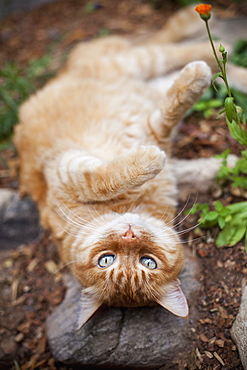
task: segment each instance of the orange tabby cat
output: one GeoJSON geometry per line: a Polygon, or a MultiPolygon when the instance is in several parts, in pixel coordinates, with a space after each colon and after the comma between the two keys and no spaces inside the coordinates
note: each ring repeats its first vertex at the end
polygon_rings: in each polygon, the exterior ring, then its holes
{"type": "MultiPolygon", "coordinates": [[[[213,65],[213,58],[209,43],[177,44],[171,43],[173,36],[177,41],[178,37],[166,27],[162,32],[140,44],[118,37],[111,37],[80,44],[72,52],[63,71],[55,78],[23,104],[20,110],[20,123],[17,127],[14,140],[20,155],[21,167],[21,191],[29,193],[38,204],[42,225],[50,230],[57,244],[62,260],[70,265],[73,273],[82,285],[82,296],[78,327],[82,326],[102,304],[130,307],[158,303],[175,314],[184,317],[188,316],[188,306],[180,287],[178,277],[183,261],[183,254],[178,234],[173,229],[176,201],[176,185],[169,158],[170,138],[172,130],[209,85],[212,72],[204,60],[213,65]],[[180,72],[169,73],[185,66],[180,72]]],[[[179,25],[181,12],[172,20],[179,25]]]]}

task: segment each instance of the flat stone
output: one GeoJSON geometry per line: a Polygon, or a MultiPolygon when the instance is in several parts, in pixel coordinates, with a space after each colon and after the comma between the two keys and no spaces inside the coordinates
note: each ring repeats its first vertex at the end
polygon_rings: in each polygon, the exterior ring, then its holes
{"type": "Polygon", "coordinates": [[[233,324],[231,331],[231,335],[233,339],[237,346],[242,364],[245,370],[247,369],[247,279],[243,279],[243,285],[241,303],[238,315],[237,315],[236,319],[233,324]]]}
{"type": "Polygon", "coordinates": [[[21,199],[18,194],[18,193],[10,189],[0,189],[0,230],[1,250],[6,250],[14,248],[21,244],[25,244],[30,243],[36,239],[40,234],[42,230],[39,224],[39,217],[37,209],[35,203],[28,197],[21,199]]]}
{"type": "MultiPolygon", "coordinates": [[[[190,195],[194,193],[196,194],[200,192],[205,194],[215,182],[215,178],[221,166],[222,159],[213,158],[185,159],[172,159],[173,172],[177,180],[178,190],[179,190],[178,195],[179,200],[185,201],[190,195]]],[[[234,167],[238,158],[234,155],[229,155],[227,159],[227,163],[230,168],[234,167]]]]}
{"type": "Polygon", "coordinates": [[[136,308],[107,308],[96,313],[80,330],[76,332],[76,321],[80,296],[81,285],[70,275],[66,275],[67,294],[64,300],[47,319],[47,334],[50,348],[55,358],[64,363],[71,364],[102,366],[138,368],[153,368],[169,364],[176,364],[181,358],[186,356],[192,344],[189,338],[189,330],[197,316],[193,301],[194,294],[198,293],[199,285],[197,275],[198,267],[196,261],[188,251],[183,270],[180,277],[182,288],[190,304],[190,311],[189,320],[177,317],[160,306],[136,308]]]}

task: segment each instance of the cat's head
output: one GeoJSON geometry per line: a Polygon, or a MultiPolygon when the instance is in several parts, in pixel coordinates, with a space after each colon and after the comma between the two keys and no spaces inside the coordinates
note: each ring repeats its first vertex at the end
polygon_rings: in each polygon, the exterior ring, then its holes
{"type": "Polygon", "coordinates": [[[73,247],[73,257],[76,261],[73,265],[73,272],[83,286],[80,315],[78,323],[78,327],[82,326],[102,304],[127,307],[148,305],[157,303],[179,316],[185,317],[189,314],[186,300],[179,286],[178,275],[181,269],[183,258],[182,249],[177,235],[171,227],[152,217],[141,217],[137,214],[127,213],[121,215],[112,213],[99,218],[94,221],[94,227],[89,227],[89,232],[85,234],[85,229],[80,236],[79,232],[73,247]]]}

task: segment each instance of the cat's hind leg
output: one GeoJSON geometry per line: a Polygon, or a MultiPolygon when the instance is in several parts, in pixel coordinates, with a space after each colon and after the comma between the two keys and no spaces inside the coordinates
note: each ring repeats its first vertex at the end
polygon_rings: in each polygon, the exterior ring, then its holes
{"type": "Polygon", "coordinates": [[[132,150],[110,162],[105,162],[80,150],[69,150],[65,152],[53,162],[50,166],[46,168],[46,176],[50,188],[56,197],[64,198],[64,196],[72,198],[77,201],[86,202],[100,202],[115,198],[119,195],[126,192],[132,188],[140,186],[147,181],[155,177],[164,168],[166,156],[165,153],[155,146],[140,146],[132,150]]]}
{"type": "Polygon", "coordinates": [[[170,137],[171,131],[182,119],[188,110],[191,108],[204,92],[211,82],[211,69],[204,61],[196,61],[188,64],[182,69],[177,78],[167,92],[165,96],[164,103],[162,111],[163,115],[162,120],[154,120],[149,123],[151,131],[160,145],[166,143],[168,138],[170,137]]]}

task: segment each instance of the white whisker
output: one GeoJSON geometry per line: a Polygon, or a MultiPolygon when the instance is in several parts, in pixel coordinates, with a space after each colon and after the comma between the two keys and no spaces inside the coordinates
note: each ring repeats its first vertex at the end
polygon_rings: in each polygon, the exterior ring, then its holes
{"type": "MultiPolygon", "coordinates": [[[[65,212],[59,204],[57,201],[57,206],[62,214],[56,213],[65,221],[70,221],[71,224],[77,227],[82,228],[93,231],[97,230],[97,228],[96,226],[92,226],[88,220],[86,225],[84,224],[79,223],[74,220],[66,213],[65,212]]],[[[79,216],[74,214],[70,209],[63,204],[63,205],[67,210],[78,218],[80,218],[79,216]]]]}
{"type": "Polygon", "coordinates": [[[195,225],[191,227],[181,231],[177,232],[178,235],[182,235],[192,230],[193,230],[200,225],[201,225],[206,218],[205,216],[205,218],[195,225]]]}
{"type": "Polygon", "coordinates": [[[60,223],[59,224],[59,225],[64,232],[69,235],[75,237],[78,235],[78,232],[72,233],[70,230],[60,223]]]}
{"type": "Polygon", "coordinates": [[[186,240],[182,241],[179,242],[182,244],[187,244],[197,240],[199,240],[203,238],[203,236],[199,236],[201,237],[194,238],[187,241],[186,240]]]}
{"type": "Polygon", "coordinates": [[[77,262],[77,260],[73,261],[71,261],[63,265],[56,271],[55,271],[54,275],[55,274],[57,273],[65,267],[69,265],[77,262]]]}
{"type": "Polygon", "coordinates": [[[152,289],[148,281],[144,281],[144,284],[148,291],[152,297],[155,302],[157,299],[157,298],[152,290],[152,289]]]}
{"type": "MultiPolygon", "coordinates": [[[[173,222],[183,213],[187,206],[189,202],[191,195],[189,195],[187,199],[185,204],[181,210],[171,222],[175,223],[173,222]]],[[[177,225],[179,225],[188,217],[190,213],[188,213],[183,219],[178,222],[179,223],[173,224],[174,229],[175,228],[179,226],[177,225]]],[[[190,209],[192,210],[197,200],[197,195],[196,198],[194,202],[193,207],[190,209]]]]}

